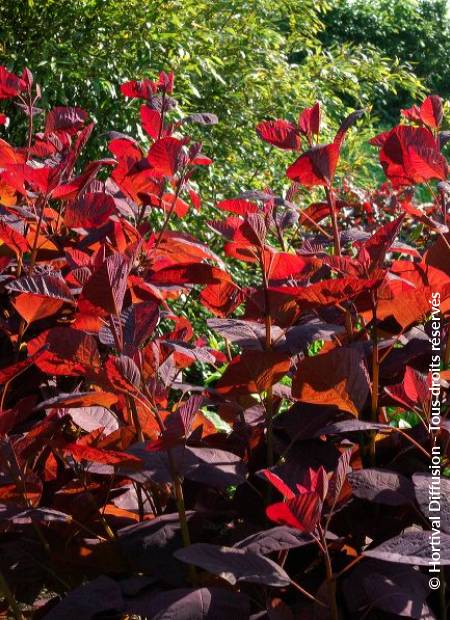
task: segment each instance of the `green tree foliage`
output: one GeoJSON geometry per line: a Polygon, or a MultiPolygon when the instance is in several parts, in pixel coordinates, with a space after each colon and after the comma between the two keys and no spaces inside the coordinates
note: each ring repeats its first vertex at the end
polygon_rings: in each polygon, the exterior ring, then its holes
{"type": "MultiPolygon", "coordinates": [[[[354,44],[374,46],[380,54],[390,58],[396,58],[405,65],[409,64],[416,75],[422,79],[429,92],[438,93],[444,97],[450,96],[450,28],[448,20],[448,0],[352,0],[334,0],[330,9],[324,16],[325,28],[318,34],[324,46],[344,44],[350,42],[354,44]]],[[[401,105],[411,104],[410,92],[402,90],[395,97],[379,98],[376,102],[380,108],[385,107],[391,110],[391,115],[396,116],[401,105]]]]}
{"type": "MultiPolygon", "coordinates": [[[[320,46],[318,36],[323,30],[329,7],[326,0],[214,0],[70,0],[4,0],[0,5],[0,62],[17,72],[26,64],[34,71],[37,81],[44,86],[44,104],[76,104],[95,112],[97,142],[107,142],[101,135],[113,128],[133,134],[137,134],[138,104],[126,104],[117,87],[125,79],[153,76],[161,69],[176,71],[178,92],[184,93],[182,103],[184,111],[214,111],[223,122],[210,130],[205,149],[216,161],[209,178],[202,181],[202,186],[209,188],[209,199],[268,184],[275,187],[283,179],[286,161],[283,153],[270,153],[270,167],[267,156],[268,147],[255,138],[255,122],[271,115],[287,116],[320,99],[331,116],[325,120],[334,130],[338,120],[350,108],[365,107],[400,89],[416,97],[422,86],[415,75],[397,62],[392,63],[374,47],[345,43],[320,46]]],[[[14,116],[11,129],[13,140],[16,123],[14,116]]]]}

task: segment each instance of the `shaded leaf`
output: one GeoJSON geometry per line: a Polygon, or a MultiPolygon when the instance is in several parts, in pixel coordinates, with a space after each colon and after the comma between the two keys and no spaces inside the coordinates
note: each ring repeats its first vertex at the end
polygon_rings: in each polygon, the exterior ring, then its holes
{"type": "MultiPolygon", "coordinates": [[[[430,535],[429,531],[410,529],[372,549],[364,552],[365,556],[390,562],[422,566],[428,567],[430,559],[430,535]]],[[[440,536],[441,547],[440,545],[441,552],[440,565],[445,566],[450,565],[450,535],[441,533],[440,536]]]]}
{"type": "Polygon", "coordinates": [[[240,541],[234,544],[234,548],[243,549],[264,555],[279,551],[300,547],[311,544],[315,541],[312,537],[301,532],[297,529],[285,526],[277,526],[272,528],[255,533],[240,541]]]}
{"type": "Polygon", "coordinates": [[[240,581],[263,584],[275,587],[283,587],[289,585],[290,581],[289,576],[278,564],[259,554],[235,548],[212,545],[207,543],[196,543],[188,547],[175,552],[175,557],[184,562],[198,566],[211,573],[221,577],[233,585],[240,581]]]}
{"type": "Polygon", "coordinates": [[[414,501],[414,491],[413,486],[410,480],[404,476],[396,472],[372,468],[353,472],[349,474],[348,479],[352,487],[353,495],[359,498],[375,502],[392,506],[399,506],[410,503],[414,501]]]}

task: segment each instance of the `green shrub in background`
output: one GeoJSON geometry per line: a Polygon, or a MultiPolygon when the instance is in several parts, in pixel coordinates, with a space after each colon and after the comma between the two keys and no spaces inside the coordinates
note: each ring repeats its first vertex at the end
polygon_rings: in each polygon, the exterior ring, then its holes
{"type": "MultiPolygon", "coordinates": [[[[320,99],[331,116],[324,121],[333,126],[351,108],[367,107],[398,91],[417,99],[423,85],[407,65],[389,59],[382,50],[366,45],[364,39],[356,43],[331,40],[323,47],[319,38],[325,31],[324,21],[335,4],[320,0],[201,0],[70,0],[4,0],[0,5],[0,61],[17,72],[25,65],[33,67],[37,81],[46,85],[43,105],[74,103],[94,112],[98,127],[90,148],[95,152],[98,145],[107,143],[101,134],[113,128],[132,134],[138,133],[136,104],[125,107],[117,86],[125,79],[154,74],[161,69],[175,71],[184,111],[214,111],[222,121],[209,132],[206,147],[217,163],[202,184],[210,204],[219,195],[232,195],[245,189],[271,186],[278,190],[283,183],[286,160],[283,153],[270,152],[270,168],[267,164],[267,145],[253,138],[256,122],[273,114],[284,117],[287,110],[301,109],[320,99]]],[[[349,160],[349,165],[367,175],[366,158],[358,154],[360,161],[349,160]]],[[[12,120],[10,132],[14,141],[18,121],[11,110],[12,120]]],[[[368,136],[360,133],[356,139],[362,141],[368,136]]],[[[350,152],[361,153],[361,149],[351,148],[350,152]]]]}
{"type": "MultiPolygon", "coordinates": [[[[382,54],[390,58],[397,58],[403,63],[411,64],[416,75],[422,80],[429,92],[438,93],[444,97],[450,96],[450,30],[447,0],[346,0],[335,0],[330,4],[330,9],[323,17],[324,26],[319,34],[320,41],[325,47],[350,43],[373,46],[382,54]]],[[[385,100],[379,99],[375,103],[389,119],[398,112],[399,107],[412,103],[408,90],[388,96],[385,100]]]]}

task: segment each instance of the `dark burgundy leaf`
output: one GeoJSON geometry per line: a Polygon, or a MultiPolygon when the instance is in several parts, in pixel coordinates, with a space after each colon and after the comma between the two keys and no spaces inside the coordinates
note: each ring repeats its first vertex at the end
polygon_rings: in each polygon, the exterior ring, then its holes
{"type": "Polygon", "coordinates": [[[60,274],[49,274],[40,276],[26,276],[13,281],[7,285],[7,289],[13,292],[27,293],[31,295],[36,295],[60,300],[71,303],[75,300],[69,288],[60,274]]]}
{"type": "Polygon", "coordinates": [[[87,192],[66,207],[64,218],[66,226],[70,228],[96,228],[105,224],[116,210],[115,201],[113,197],[107,194],[98,192],[87,192]]]}
{"type": "Polygon", "coordinates": [[[412,479],[414,487],[415,496],[421,510],[425,517],[430,520],[438,518],[440,520],[439,524],[442,531],[450,535],[450,479],[443,477],[436,479],[431,474],[425,473],[415,473],[412,479]],[[430,490],[432,494],[430,497],[430,490]]]}
{"type": "Polygon", "coordinates": [[[314,543],[314,539],[310,536],[301,532],[297,529],[285,526],[277,526],[272,528],[258,532],[234,544],[234,548],[242,549],[263,555],[267,555],[271,553],[304,546],[314,543]]]}
{"type": "Polygon", "coordinates": [[[221,577],[233,585],[241,581],[262,584],[275,587],[283,587],[289,585],[290,581],[289,576],[278,564],[259,554],[249,551],[235,548],[219,546],[206,543],[195,543],[189,547],[176,551],[174,556],[184,562],[198,566],[211,573],[221,577]]]}
{"type": "Polygon", "coordinates": [[[344,451],[339,458],[337,466],[329,482],[328,498],[333,506],[338,500],[344,485],[346,479],[352,470],[350,466],[350,462],[352,454],[352,450],[351,448],[344,451]]]}
{"type": "Polygon", "coordinates": [[[427,579],[418,569],[411,566],[389,564],[371,559],[358,565],[344,584],[344,596],[351,612],[361,614],[369,607],[373,607],[389,613],[419,620],[432,620],[436,618],[426,603],[426,599],[430,592],[427,579]]]}
{"type": "MultiPolygon", "coordinates": [[[[154,575],[158,578],[173,586],[180,585],[184,582],[183,573],[179,563],[173,558],[173,552],[183,546],[178,513],[159,516],[154,519],[123,528],[118,533],[118,543],[125,556],[129,559],[130,564],[134,571],[146,574],[154,575]]],[[[192,511],[188,511],[186,516],[191,528],[191,520],[194,514],[192,511]]]]}
{"type": "Polygon", "coordinates": [[[249,620],[250,614],[250,601],[245,594],[227,589],[215,587],[205,587],[196,589],[181,588],[152,595],[145,594],[132,599],[126,604],[126,608],[129,613],[137,614],[141,617],[156,620],[225,620],[232,618],[243,620],[249,620]]]}
{"type": "MultiPolygon", "coordinates": [[[[390,562],[428,567],[430,559],[430,532],[416,529],[410,529],[372,549],[364,552],[367,557],[378,559],[390,562]]],[[[444,567],[450,565],[450,534],[441,533],[440,536],[441,551],[440,564],[444,567]]]]}
{"type": "Polygon", "coordinates": [[[33,523],[51,523],[55,522],[64,523],[70,523],[72,519],[71,515],[49,508],[39,507],[41,508],[31,508],[12,516],[9,520],[16,525],[25,525],[33,523]]]}
{"type": "Polygon", "coordinates": [[[211,113],[193,113],[183,118],[184,122],[190,122],[202,125],[214,125],[218,123],[218,118],[215,114],[211,113]]]}
{"type": "Polygon", "coordinates": [[[117,253],[108,257],[94,273],[83,288],[82,294],[82,298],[88,310],[94,313],[99,310],[116,316],[120,314],[125,296],[130,265],[129,260],[125,257],[117,253]]]}
{"type": "Polygon", "coordinates": [[[318,438],[322,435],[335,435],[376,430],[388,430],[391,428],[387,424],[368,422],[356,419],[352,419],[348,420],[343,420],[332,423],[320,428],[315,434],[318,438]]]}
{"type": "Polygon", "coordinates": [[[343,120],[335,138],[335,143],[341,144],[347,132],[364,114],[364,110],[360,109],[352,112],[343,120]]]}
{"type": "Polygon", "coordinates": [[[119,584],[115,581],[107,576],[101,575],[95,579],[69,592],[65,598],[53,608],[44,616],[45,620],[82,620],[89,620],[102,612],[120,612],[123,610],[124,602],[119,584]]]}
{"type": "Polygon", "coordinates": [[[45,127],[45,132],[48,133],[58,130],[67,130],[75,132],[82,128],[88,117],[87,113],[82,109],[78,107],[54,107],[49,113],[46,118],[45,127]]]}
{"type": "Polygon", "coordinates": [[[414,491],[413,486],[410,480],[404,476],[395,472],[379,469],[363,469],[365,470],[355,471],[349,474],[348,479],[352,487],[353,495],[359,498],[375,502],[392,506],[399,506],[410,503],[414,501],[414,491]]]}
{"type": "MultiPolygon", "coordinates": [[[[203,447],[181,446],[175,448],[171,451],[179,473],[188,479],[207,484],[220,489],[224,489],[231,485],[239,485],[245,481],[246,468],[242,460],[233,453],[213,448],[203,447]]],[[[129,450],[130,454],[137,456],[143,461],[143,470],[134,474],[130,472],[130,477],[140,480],[150,479],[158,483],[169,483],[173,481],[168,461],[167,452],[163,451],[156,452],[147,450],[144,444],[135,444],[129,450]]]]}
{"type": "MultiPolygon", "coordinates": [[[[266,330],[264,324],[240,319],[226,318],[224,319],[208,319],[207,322],[209,328],[213,330],[224,338],[244,349],[264,350],[264,346],[266,334],[266,330]]],[[[282,330],[274,325],[272,332],[272,337],[276,342],[283,334],[282,330]]]]}

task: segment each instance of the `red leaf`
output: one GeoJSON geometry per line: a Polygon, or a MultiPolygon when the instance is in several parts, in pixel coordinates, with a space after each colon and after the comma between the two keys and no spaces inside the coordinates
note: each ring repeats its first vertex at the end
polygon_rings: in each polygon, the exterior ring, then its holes
{"type": "Polygon", "coordinates": [[[216,386],[217,391],[223,394],[239,394],[260,393],[266,390],[277,382],[289,371],[290,365],[290,358],[286,353],[273,351],[258,352],[254,351],[244,351],[241,355],[234,358],[219,381],[216,386]]]}
{"type": "Polygon", "coordinates": [[[227,282],[231,281],[231,277],[227,272],[206,263],[197,263],[181,264],[179,263],[159,270],[152,273],[150,277],[151,282],[164,285],[175,284],[217,284],[223,281],[227,282]]]}
{"type": "Polygon", "coordinates": [[[185,217],[189,210],[189,204],[174,194],[168,193],[164,193],[161,198],[155,195],[150,195],[150,202],[153,206],[158,207],[162,207],[166,212],[173,211],[177,216],[181,218],[185,217]]]}
{"type": "Polygon", "coordinates": [[[137,457],[127,453],[123,452],[109,450],[105,450],[81,444],[72,443],[64,446],[63,451],[71,455],[77,462],[85,460],[91,462],[117,466],[122,466],[136,468],[140,468],[142,461],[137,457]]]}
{"type": "Polygon", "coordinates": [[[17,254],[24,253],[29,251],[29,245],[25,237],[13,228],[7,225],[4,221],[0,220],[0,239],[5,245],[11,249],[17,254]]]}
{"type": "Polygon", "coordinates": [[[228,200],[224,200],[218,203],[217,204],[217,208],[226,211],[240,215],[244,216],[249,213],[257,213],[259,210],[257,205],[253,203],[246,200],[240,199],[230,199],[228,200]]]}
{"type": "Polygon", "coordinates": [[[428,407],[431,396],[430,388],[431,386],[430,377],[422,374],[409,366],[406,366],[404,377],[401,383],[385,387],[385,390],[388,395],[407,409],[414,409],[419,408],[426,413],[428,412],[428,407]]]}
{"type": "Polygon", "coordinates": [[[36,409],[43,409],[64,408],[66,409],[98,406],[102,407],[109,408],[119,400],[118,395],[102,391],[94,391],[90,392],[75,392],[68,394],[61,392],[56,396],[39,403],[36,409]]]}
{"type": "Polygon", "coordinates": [[[47,114],[45,125],[45,132],[48,133],[60,130],[63,130],[70,133],[75,133],[83,128],[84,124],[88,117],[86,111],[79,107],[55,107],[47,114]]]}
{"type": "Polygon", "coordinates": [[[316,102],[312,107],[304,110],[299,116],[299,121],[298,123],[300,131],[311,141],[314,135],[318,136],[320,129],[320,103],[316,102]]]}
{"type": "Polygon", "coordinates": [[[410,108],[401,110],[401,114],[407,119],[416,122],[421,122],[420,111],[420,107],[415,104],[410,108]]]}
{"type": "Polygon", "coordinates": [[[16,96],[27,87],[25,81],[14,74],[10,73],[4,66],[0,66],[0,99],[8,99],[16,97],[16,96]]]}
{"type": "Polygon", "coordinates": [[[142,159],[142,153],[136,141],[129,137],[119,134],[120,137],[112,139],[109,143],[108,148],[119,160],[121,164],[127,169],[131,168],[134,164],[142,159]]]}
{"type": "Polygon", "coordinates": [[[396,238],[399,234],[405,215],[402,215],[378,229],[369,239],[362,244],[354,244],[362,246],[358,258],[364,264],[364,254],[368,257],[371,269],[381,268],[383,264],[386,254],[390,249],[396,238]]]}
{"type": "Polygon", "coordinates": [[[166,176],[171,177],[177,172],[180,166],[181,160],[183,142],[173,137],[164,137],[155,142],[150,149],[148,156],[148,161],[152,167],[154,172],[161,176],[166,176]]]}
{"type": "Polygon", "coordinates": [[[72,228],[98,228],[107,222],[112,214],[116,211],[115,201],[112,196],[104,193],[96,192],[87,192],[75,201],[67,205],[64,216],[64,221],[67,227],[72,228]]]}
{"type": "Polygon", "coordinates": [[[368,279],[348,277],[345,278],[325,280],[318,282],[306,287],[282,287],[269,289],[272,291],[290,296],[295,299],[303,310],[309,309],[320,306],[325,306],[341,302],[355,297],[361,293],[375,288],[381,281],[375,278],[368,279]]]}
{"type": "Polygon", "coordinates": [[[74,299],[70,290],[61,275],[51,274],[39,276],[26,276],[13,281],[7,285],[7,290],[14,292],[26,293],[32,297],[37,296],[46,297],[52,299],[57,299],[66,302],[73,303],[74,299]]]}
{"type": "Polygon", "coordinates": [[[28,324],[55,314],[61,309],[64,303],[62,300],[36,296],[24,293],[17,296],[12,302],[14,307],[18,313],[28,324]]]}
{"type": "Polygon", "coordinates": [[[117,253],[108,257],[101,265],[99,269],[95,271],[83,288],[79,303],[80,308],[83,311],[101,312],[117,316],[121,313],[124,298],[127,288],[127,281],[130,265],[128,258],[117,253]]]}
{"type": "Polygon", "coordinates": [[[263,473],[270,483],[282,494],[285,499],[291,499],[295,497],[294,493],[279,476],[275,474],[268,469],[264,469],[263,473]]]}
{"type": "Polygon", "coordinates": [[[28,352],[32,356],[44,347],[48,347],[35,361],[36,365],[44,372],[48,374],[76,376],[89,374],[100,369],[101,363],[96,341],[92,336],[68,327],[56,327],[43,332],[38,336],[27,343],[28,352]]]}
{"type": "Polygon", "coordinates": [[[370,391],[370,382],[364,359],[359,351],[346,347],[341,347],[313,357],[307,357],[299,364],[297,373],[294,378],[292,386],[292,396],[303,402],[332,406],[357,416],[364,405],[370,391]]]}
{"type": "Polygon", "coordinates": [[[334,176],[339,157],[339,146],[334,143],[331,144],[314,147],[301,155],[287,170],[287,177],[307,187],[320,186],[329,186],[334,176]]]}
{"type": "MultiPolygon", "coordinates": [[[[291,276],[296,277],[304,276],[311,273],[315,268],[314,261],[308,258],[305,258],[295,254],[291,254],[284,252],[275,252],[271,250],[265,250],[263,254],[263,259],[264,269],[267,276],[268,280],[277,280],[285,279],[291,276]]],[[[318,260],[316,269],[319,265],[318,260]]]]}
{"type": "Polygon", "coordinates": [[[157,110],[153,109],[146,105],[142,105],[140,109],[140,114],[142,127],[148,134],[152,138],[156,140],[160,137],[164,137],[164,133],[162,132],[161,127],[162,120],[161,115],[157,110]]]}
{"type": "Polygon", "coordinates": [[[305,479],[302,484],[298,483],[296,485],[298,492],[302,494],[314,492],[318,494],[322,501],[324,501],[328,491],[328,485],[329,481],[327,472],[322,465],[316,470],[309,468],[305,479]]]}
{"type": "Polygon", "coordinates": [[[131,98],[151,99],[152,95],[157,92],[157,83],[148,79],[140,81],[136,81],[134,80],[123,83],[120,87],[121,93],[125,96],[131,98]]]}
{"type": "Polygon", "coordinates": [[[135,393],[141,382],[141,378],[139,370],[134,361],[130,358],[124,355],[118,356],[120,357],[109,356],[106,362],[105,367],[106,375],[108,380],[115,389],[129,393],[135,393]]]}
{"type": "Polygon", "coordinates": [[[422,123],[431,129],[438,129],[442,123],[443,117],[443,107],[441,98],[436,95],[431,95],[426,98],[420,107],[414,105],[410,108],[401,110],[402,115],[409,120],[420,123],[422,123]]]}
{"type": "Polygon", "coordinates": [[[242,302],[244,298],[244,295],[240,288],[231,282],[222,281],[218,284],[211,284],[206,286],[200,293],[200,298],[202,302],[211,312],[217,316],[224,317],[232,313],[242,302]]]}
{"type": "Polygon", "coordinates": [[[285,502],[276,503],[271,505],[266,509],[266,513],[269,519],[277,523],[290,526],[306,533],[310,533],[314,531],[319,521],[322,507],[322,503],[317,493],[306,493],[304,494],[295,496],[285,502]]]}
{"type": "Polygon", "coordinates": [[[42,351],[41,350],[37,350],[26,359],[18,362],[5,368],[0,368],[0,385],[4,385],[6,383],[10,381],[15,377],[20,374],[33,364],[37,358],[41,355],[42,351]]]}
{"type": "Polygon", "coordinates": [[[300,211],[300,221],[301,225],[310,228],[315,228],[313,222],[319,223],[323,220],[330,216],[330,209],[328,203],[324,202],[320,202],[318,203],[314,203],[305,208],[300,211]]]}
{"type": "Polygon", "coordinates": [[[404,125],[400,125],[393,128],[386,136],[379,155],[385,173],[395,188],[426,182],[432,179],[444,180],[447,178],[448,170],[447,162],[440,152],[432,133],[424,127],[415,127],[404,125]]]}
{"type": "Polygon", "coordinates": [[[294,124],[282,119],[280,119],[273,121],[264,121],[258,124],[256,130],[261,139],[279,148],[287,150],[296,150],[300,147],[301,141],[298,135],[296,126],[294,124]]]}
{"type": "Polygon", "coordinates": [[[420,118],[425,125],[432,129],[438,129],[442,123],[444,114],[442,100],[438,95],[431,95],[425,99],[420,108],[420,118]]]}

